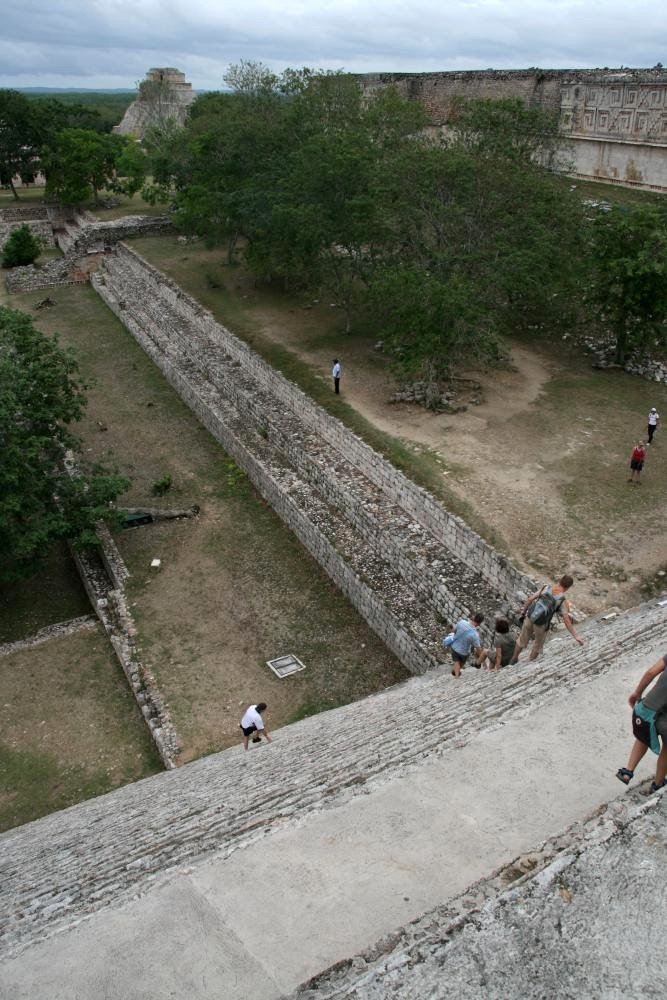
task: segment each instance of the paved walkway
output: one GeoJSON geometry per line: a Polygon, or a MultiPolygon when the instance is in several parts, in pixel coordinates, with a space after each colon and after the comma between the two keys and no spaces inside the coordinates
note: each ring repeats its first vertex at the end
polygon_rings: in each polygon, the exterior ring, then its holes
{"type": "MultiPolygon", "coordinates": [[[[662,652],[663,642],[654,640],[637,655],[627,654],[603,673],[589,677],[574,688],[555,693],[527,715],[512,717],[463,746],[452,746],[384,782],[372,784],[324,811],[295,815],[292,822],[224,858],[214,854],[141,882],[141,894],[95,912],[81,923],[71,922],[56,936],[44,941],[32,939],[23,953],[0,964],[0,997],[15,1000],[158,1000],[183,997],[234,1000],[257,990],[263,998],[279,997],[330,964],[371,945],[376,939],[422,914],[566,826],[596,806],[624,792],[613,773],[625,761],[631,740],[625,701],[640,672],[662,652]]],[[[368,754],[382,735],[369,733],[368,754]]],[[[262,783],[256,782],[256,806],[262,804],[262,783]]],[[[298,775],[285,775],[285,782],[298,784],[298,775]]]]}

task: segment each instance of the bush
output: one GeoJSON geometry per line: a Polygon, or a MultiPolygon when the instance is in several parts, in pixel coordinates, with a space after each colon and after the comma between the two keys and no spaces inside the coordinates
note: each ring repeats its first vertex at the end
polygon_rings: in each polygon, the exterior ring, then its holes
{"type": "Polygon", "coordinates": [[[170,474],[167,474],[154,482],[152,486],[152,493],[156,496],[164,496],[172,488],[172,478],[170,474]]]}
{"type": "Polygon", "coordinates": [[[34,263],[41,250],[41,242],[33,233],[28,225],[23,225],[13,232],[5,244],[2,257],[2,265],[6,268],[34,263]]]}

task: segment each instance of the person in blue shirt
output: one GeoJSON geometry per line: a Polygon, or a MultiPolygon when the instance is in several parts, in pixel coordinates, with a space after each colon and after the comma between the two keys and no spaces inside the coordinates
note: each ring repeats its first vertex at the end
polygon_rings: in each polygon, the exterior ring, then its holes
{"type": "MultiPolygon", "coordinates": [[[[453,638],[448,644],[454,665],[451,674],[456,677],[460,676],[461,669],[465,664],[471,652],[478,658],[481,651],[481,642],[478,628],[484,621],[483,614],[476,613],[467,619],[460,619],[455,626],[453,638]]],[[[481,666],[481,663],[476,663],[475,666],[481,666]]]]}

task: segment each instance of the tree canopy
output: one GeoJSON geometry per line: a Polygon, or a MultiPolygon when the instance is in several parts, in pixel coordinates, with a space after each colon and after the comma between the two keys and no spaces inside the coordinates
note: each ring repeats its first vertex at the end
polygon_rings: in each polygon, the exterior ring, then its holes
{"type": "Polygon", "coordinates": [[[98,465],[89,465],[82,460],[79,442],[70,429],[72,423],[80,419],[85,409],[85,391],[74,358],[56,342],[36,330],[29,315],[0,306],[0,579],[9,580],[28,575],[57,539],[68,538],[78,545],[94,542],[94,525],[99,519],[108,520],[116,517],[109,504],[129,486],[128,480],[98,465]],[[64,466],[66,449],[74,453],[79,468],[77,475],[69,475],[64,466]]]}
{"type": "Polygon", "coordinates": [[[648,204],[621,208],[615,207],[605,212],[599,212],[594,222],[592,241],[592,280],[591,297],[602,326],[614,336],[616,362],[623,364],[632,350],[643,350],[652,344],[663,345],[667,344],[667,211],[661,206],[648,204]]]}
{"type": "Polygon", "coordinates": [[[98,204],[100,190],[123,191],[131,196],[141,187],[145,174],[145,156],[133,140],[117,135],[102,134],[87,129],[65,128],[52,136],[42,155],[42,168],[46,177],[46,192],[67,204],[75,204],[86,201],[92,196],[98,204]]]}

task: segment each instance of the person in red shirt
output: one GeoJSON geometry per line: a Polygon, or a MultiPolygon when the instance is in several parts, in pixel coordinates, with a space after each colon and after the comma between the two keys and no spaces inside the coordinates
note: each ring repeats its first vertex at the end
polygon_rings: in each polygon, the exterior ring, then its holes
{"type": "Polygon", "coordinates": [[[630,475],[628,482],[640,485],[640,477],[646,455],[646,451],[643,441],[638,441],[633,450],[630,463],[630,475]]]}

